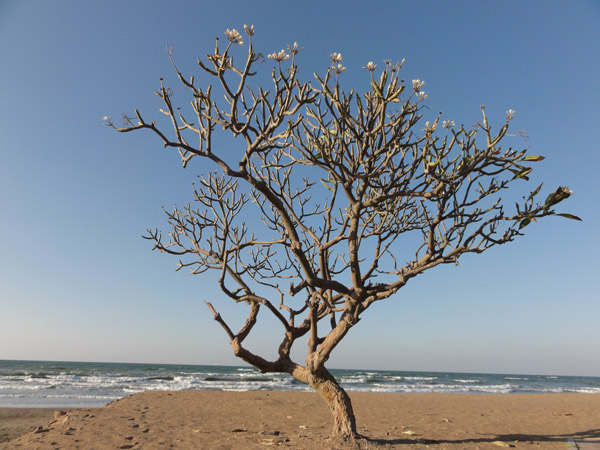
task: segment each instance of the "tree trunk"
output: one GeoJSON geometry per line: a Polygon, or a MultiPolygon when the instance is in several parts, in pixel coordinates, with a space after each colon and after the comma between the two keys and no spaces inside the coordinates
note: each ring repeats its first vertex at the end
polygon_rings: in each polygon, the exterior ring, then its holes
{"type": "Polygon", "coordinates": [[[353,439],[359,436],[356,427],[356,422],[350,398],[343,388],[339,385],[335,378],[324,368],[317,373],[313,373],[309,374],[309,384],[326,402],[332,412],[334,421],[333,432],[333,436],[343,439],[353,439]]]}

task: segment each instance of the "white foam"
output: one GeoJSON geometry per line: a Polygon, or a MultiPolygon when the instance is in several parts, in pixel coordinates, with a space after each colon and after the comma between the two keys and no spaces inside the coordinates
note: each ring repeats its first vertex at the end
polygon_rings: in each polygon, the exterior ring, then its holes
{"type": "Polygon", "coordinates": [[[350,376],[352,375],[348,376],[344,376],[339,379],[340,384],[341,383],[366,383],[367,381],[367,377],[359,375],[350,376]]]}
{"type": "Polygon", "coordinates": [[[397,380],[418,381],[432,381],[437,379],[439,377],[424,377],[404,376],[392,376],[391,379],[393,380],[397,380]]]}
{"type": "MultiPolygon", "coordinates": [[[[268,390],[311,391],[310,387],[285,374],[262,374],[252,368],[227,368],[199,367],[192,370],[182,368],[153,370],[149,372],[145,369],[137,370],[128,367],[120,371],[118,366],[109,370],[92,368],[79,371],[45,373],[45,369],[37,370],[30,375],[0,376],[0,405],[52,405],[98,405],[127,395],[149,390],[175,391],[196,389],[237,391],[268,390]],[[37,377],[43,373],[45,377],[37,377]]],[[[466,374],[440,374],[361,370],[357,371],[346,370],[332,373],[347,391],[358,392],[417,393],[472,393],[501,394],[521,392],[541,393],[566,392],[600,394],[600,379],[565,379],[555,376],[488,375],[466,374]]]]}

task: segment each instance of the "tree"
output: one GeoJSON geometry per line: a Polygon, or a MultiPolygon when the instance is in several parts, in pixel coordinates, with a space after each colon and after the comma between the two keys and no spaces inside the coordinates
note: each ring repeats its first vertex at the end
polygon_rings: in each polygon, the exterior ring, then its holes
{"type": "Polygon", "coordinates": [[[324,366],[335,348],[372,304],[391,297],[411,279],[440,264],[456,263],[463,254],[481,252],[514,240],[528,224],[543,216],[558,215],[579,220],[576,216],[555,213],[553,207],[573,193],[565,186],[552,191],[541,204],[537,200],[541,184],[508,214],[501,194],[515,183],[527,180],[533,164],[544,157],[501,147],[515,113],[509,109],[505,123],[494,133],[482,107],[482,122],[469,129],[438,118],[419,126],[425,96],[420,79],[407,86],[398,78],[402,64],[385,61],[380,72],[371,61],[365,68],[370,75],[370,89],[361,94],[343,89],[340,80],[344,70],[341,53],[330,54],[331,64],[323,77],[316,74],[314,83],[300,81],[296,63],[300,49],[297,43],[267,56],[273,62],[271,91],[251,85],[256,65],[268,61],[252,47],[253,27],[245,26],[248,43],[244,64],[235,66],[233,54],[245,39],[235,30],[226,30],[226,48],[220,48],[218,39],[214,52],[197,64],[214,84],[204,88],[180,72],[168,52],[180,82],[191,94],[191,111],[184,112],[172,104],[172,93],[162,82],[157,94],[165,105],[161,111],[168,119],[167,132],[154,121],[147,121],[138,110],[119,129],[108,116],[106,122],[120,132],[149,130],[159,137],[165,147],[178,149],[184,168],[195,157],[210,161],[216,170],[201,176],[194,192],[195,204],[167,212],[171,230],[167,237],[157,230],[149,230],[146,238],[154,241],[154,249],[180,257],[179,268],[190,268],[193,274],[216,273],[221,291],[235,303],[247,305],[249,315],[240,330],[234,330],[209,301],[205,303],[228,336],[235,355],[263,372],[284,372],[309,385],[325,399],[334,416],[334,435],[345,438],[357,436],[355,418],[349,396],[324,366]],[[282,334],[277,360],[269,360],[249,350],[243,342],[257,325],[260,310],[275,316],[282,334]],[[235,150],[216,149],[212,138],[218,127],[233,137],[235,150]],[[291,348],[300,338],[307,338],[307,352],[304,364],[292,361],[291,348]],[[262,226],[254,230],[253,215],[262,217],[262,226]],[[216,102],[223,94],[226,102],[216,102]]]}

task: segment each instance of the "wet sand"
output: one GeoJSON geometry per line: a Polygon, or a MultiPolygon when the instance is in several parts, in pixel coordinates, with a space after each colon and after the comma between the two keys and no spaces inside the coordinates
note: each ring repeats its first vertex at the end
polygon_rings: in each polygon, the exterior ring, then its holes
{"type": "Polygon", "coordinates": [[[0,443],[1,449],[220,449],[241,450],[277,447],[296,449],[496,449],[500,448],[561,449],[569,448],[568,439],[600,441],[600,394],[486,395],[440,394],[389,394],[351,393],[360,433],[367,437],[354,443],[341,443],[330,438],[332,420],[328,407],[315,393],[271,391],[239,392],[202,391],[160,392],[143,392],[124,398],[98,409],[78,409],[61,412],[39,409],[0,409],[0,427],[3,437],[10,436],[12,440],[0,443]]]}

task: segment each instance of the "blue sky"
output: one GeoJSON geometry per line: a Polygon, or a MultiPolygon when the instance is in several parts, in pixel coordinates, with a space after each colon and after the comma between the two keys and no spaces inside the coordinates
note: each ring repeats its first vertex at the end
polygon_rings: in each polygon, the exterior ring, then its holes
{"type": "MultiPolygon", "coordinates": [[[[525,238],[478,256],[467,255],[458,267],[440,267],[411,282],[393,298],[372,307],[331,358],[330,367],[446,371],[600,375],[600,310],[598,272],[599,156],[597,136],[600,120],[600,3],[593,1],[370,1],[246,2],[68,1],[38,2],[0,1],[0,43],[2,99],[0,103],[0,231],[0,359],[28,359],[217,364],[237,364],[225,336],[201,300],[212,300],[226,317],[241,318],[216,289],[214,276],[196,277],[174,272],[176,260],[154,252],[141,236],[147,228],[166,227],[162,208],[191,201],[193,179],[205,169],[198,161],[183,170],[176,154],[167,151],[150,134],[119,134],[104,126],[101,117],[140,109],[150,118],[160,106],[153,93],[162,75],[174,89],[177,101],[188,102],[174,77],[164,48],[173,43],[175,59],[184,72],[198,76],[195,59],[209,52],[226,29],[254,23],[256,50],[269,53],[296,41],[304,48],[299,63],[304,78],[326,71],[330,52],[343,53],[346,84],[367,90],[368,80],[362,67],[369,61],[406,59],[403,78],[426,80],[428,114],[470,125],[479,120],[483,103],[493,126],[502,124],[509,108],[517,111],[512,130],[527,130],[528,139],[510,142],[547,157],[535,170],[530,190],[542,181],[547,191],[567,184],[576,194],[561,208],[583,218],[583,223],[553,218],[528,226],[525,238]]],[[[252,339],[252,347],[273,355],[277,348],[267,330],[252,339]]]]}

